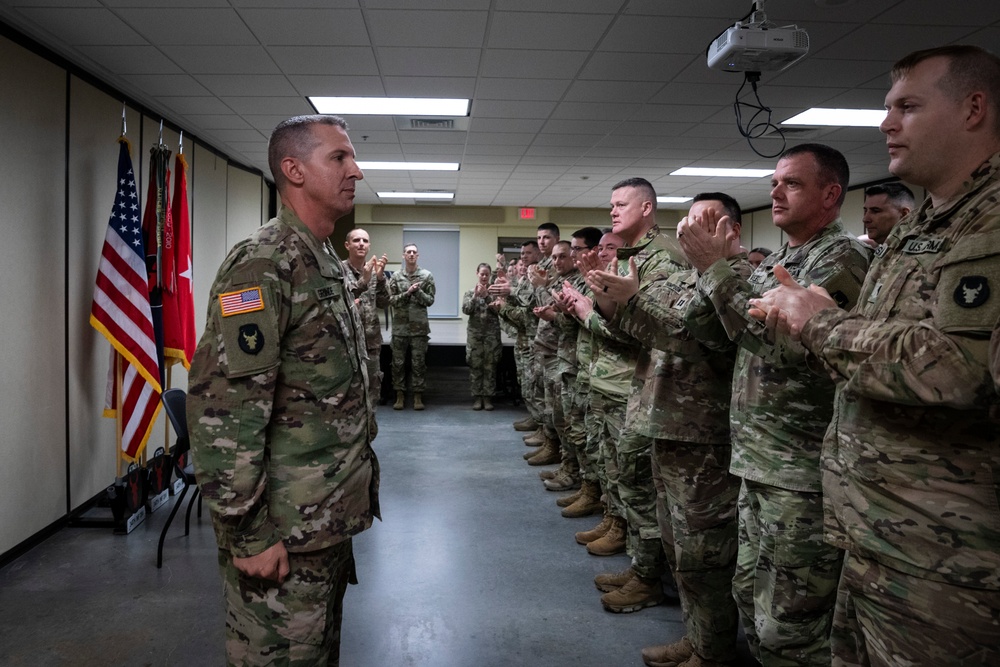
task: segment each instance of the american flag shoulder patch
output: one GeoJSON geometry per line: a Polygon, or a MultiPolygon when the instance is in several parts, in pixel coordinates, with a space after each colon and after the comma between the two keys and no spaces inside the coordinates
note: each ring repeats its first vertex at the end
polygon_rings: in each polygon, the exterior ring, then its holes
{"type": "Polygon", "coordinates": [[[264,305],[260,286],[251,288],[220,294],[219,299],[222,317],[226,317],[238,314],[263,310],[264,305]]]}

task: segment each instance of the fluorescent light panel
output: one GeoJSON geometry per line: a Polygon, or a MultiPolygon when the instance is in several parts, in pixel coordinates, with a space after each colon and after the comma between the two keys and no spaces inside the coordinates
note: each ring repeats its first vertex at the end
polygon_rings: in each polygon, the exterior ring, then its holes
{"type": "Polygon", "coordinates": [[[456,162],[391,162],[369,161],[358,161],[357,164],[363,170],[394,170],[417,171],[458,171],[460,165],[456,162]]]}
{"type": "Polygon", "coordinates": [[[378,192],[377,196],[384,199],[389,198],[424,199],[436,199],[449,200],[454,198],[454,193],[448,192],[378,192]]]}
{"type": "Polygon", "coordinates": [[[774,171],[773,169],[750,169],[728,168],[693,167],[685,167],[672,172],[670,176],[690,176],[713,177],[750,178],[758,178],[771,175],[774,171]]]}
{"type": "Polygon", "coordinates": [[[694,198],[692,197],[670,196],[659,196],[656,198],[658,203],[682,203],[690,201],[694,198]]]}
{"type": "Polygon", "coordinates": [[[470,99],[357,97],[309,97],[308,99],[320,114],[355,115],[388,115],[411,116],[468,116],[470,109],[470,99]]]}
{"type": "Polygon", "coordinates": [[[878,127],[885,118],[886,114],[886,109],[848,109],[826,108],[811,108],[782,122],[783,125],[825,126],[844,127],[878,127]]]}

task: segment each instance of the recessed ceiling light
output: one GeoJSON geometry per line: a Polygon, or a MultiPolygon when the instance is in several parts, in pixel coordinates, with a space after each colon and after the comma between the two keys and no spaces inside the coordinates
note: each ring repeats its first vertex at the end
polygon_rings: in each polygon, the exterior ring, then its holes
{"type": "Polygon", "coordinates": [[[413,98],[356,97],[308,97],[310,101],[319,114],[354,115],[389,115],[412,116],[468,116],[470,109],[470,99],[413,98]]]}
{"type": "Polygon", "coordinates": [[[369,161],[358,161],[357,164],[363,170],[396,170],[419,171],[458,171],[460,164],[456,162],[391,162],[369,161]]]}
{"type": "Polygon", "coordinates": [[[395,198],[418,199],[436,199],[449,200],[454,198],[454,193],[448,192],[378,192],[377,195],[380,198],[395,198]]]}
{"type": "Polygon", "coordinates": [[[692,197],[670,196],[657,196],[656,200],[659,203],[682,203],[690,201],[694,198],[692,197]]]}
{"type": "Polygon", "coordinates": [[[878,127],[886,116],[886,109],[848,109],[826,108],[811,108],[782,122],[783,125],[833,126],[840,127],[878,127]]]}
{"type": "Polygon", "coordinates": [[[774,169],[760,169],[726,168],[690,167],[685,167],[672,172],[670,176],[693,176],[716,177],[749,178],[758,178],[770,175],[774,172],[774,169]]]}

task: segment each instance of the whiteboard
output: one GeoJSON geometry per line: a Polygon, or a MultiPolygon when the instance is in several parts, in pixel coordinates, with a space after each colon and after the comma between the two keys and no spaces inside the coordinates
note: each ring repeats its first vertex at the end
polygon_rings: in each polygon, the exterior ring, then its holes
{"type": "Polygon", "coordinates": [[[428,309],[428,317],[432,319],[455,318],[459,317],[460,300],[459,291],[459,229],[450,227],[403,227],[403,245],[416,244],[419,252],[418,266],[431,272],[434,278],[436,289],[435,303],[428,309]]]}

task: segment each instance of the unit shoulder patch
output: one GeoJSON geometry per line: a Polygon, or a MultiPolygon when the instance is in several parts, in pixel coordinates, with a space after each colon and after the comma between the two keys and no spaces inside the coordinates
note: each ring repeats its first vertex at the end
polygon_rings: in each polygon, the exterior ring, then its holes
{"type": "Polygon", "coordinates": [[[962,277],[954,291],[953,295],[955,303],[962,308],[976,308],[986,303],[990,296],[990,290],[988,279],[984,276],[973,275],[962,277]]]}

